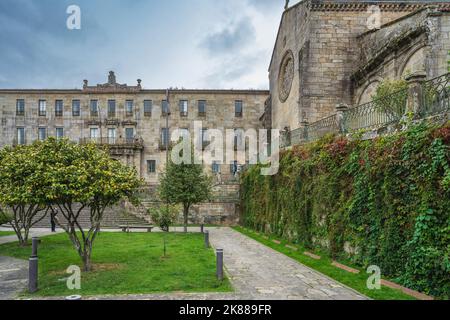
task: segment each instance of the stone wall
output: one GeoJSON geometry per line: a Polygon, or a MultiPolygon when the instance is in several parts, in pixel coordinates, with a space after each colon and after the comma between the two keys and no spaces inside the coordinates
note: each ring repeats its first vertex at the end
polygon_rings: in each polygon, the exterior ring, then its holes
{"type": "MultiPolygon", "coordinates": [[[[270,91],[272,95],[272,120],[274,128],[283,129],[287,127],[294,129],[299,127],[303,119],[311,123],[335,113],[336,104],[345,103],[351,105],[355,103],[355,94],[361,96],[360,88],[362,84],[355,85],[352,77],[361,65],[363,49],[359,41],[361,35],[369,31],[369,19],[373,13],[367,10],[372,3],[357,1],[309,1],[305,0],[287,9],[283,14],[269,70],[270,86],[270,91]],[[294,63],[294,71],[290,93],[286,99],[280,99],[280,82],[289,83],[283,75],[283,60],[288,52],[292,52],[294,63]]],[[[380,4],[381,16],[381,25],[393,23],[392,28],[398,28],[396,20],[423,9],[431,3],[428,1],[410,3],[406,1],[380,4]]],[[[435,40],[438,45],[444,45],[448,38],[444,31],[435,40]]],[[[371,46],[381,46],[381,39],[372,39],[371,46]]],[[[369,80],[365,85],[368,92],[375,90],[369,80]]],[[[449,4],[441,1],[436,3],[441,8],[448,8],[449,4]]],[[[420,61],[421,57],[419,52],[411,61],[420,61]]],[[[432,54],[435,56],[443,55],[444,49],[432,54]]],[[[446,19],[440,19],[441,32],[446,19]]],[[[437,68],[432,73],[438,75],[441,69],[437,68]]],[[[370,59],[366,51],[365,58],[370,59]]],[[[399,53],[393,51],[393,56],[399,53]]],[[[399,22],[400,25],[409,23],[399,22]]],[[[387,63],[386,70],[390,68],[387,63]]]]}

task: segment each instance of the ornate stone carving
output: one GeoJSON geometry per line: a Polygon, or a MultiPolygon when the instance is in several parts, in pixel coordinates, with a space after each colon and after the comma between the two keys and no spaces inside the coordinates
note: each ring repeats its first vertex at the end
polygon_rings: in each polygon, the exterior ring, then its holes
{"type": "Polygon", "coordinates": [[[289,96],[291,89],[294,76],[294,58],[293,54],[291,50],[288,50],[285,54],[282,60],[279,73],[278,84],[279,98],[281,102],[285,102],[289,96]]]}
{"type": "Polygon", "coordinates": [[[126,84],[121,84],[117,83],[115,73],[112,71],[110,71],[108,77],[108,82],[103,84],[99,84],[96,86],[88,86],[88,81],[84,79],[83,91],[95,93],[102,92],[100,93],[105,93],[126,92],[128,93],[133,92],[138,92],[142,89],[141,85],[141,81],[139,78],[137,81],[137,86],[129,86],[126,84]]]}

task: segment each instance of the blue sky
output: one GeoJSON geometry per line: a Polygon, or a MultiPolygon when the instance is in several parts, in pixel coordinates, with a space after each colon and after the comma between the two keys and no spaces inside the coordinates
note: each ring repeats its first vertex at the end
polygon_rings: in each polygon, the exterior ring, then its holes
{"type": "Polygon", "coordinates": [[[88,79],[90,84],[104,83],[109,70],[116,71],[118,83],[136,84],[136,79],[141,78],[145,88],[183,87],[188,88],[253,88],[264,89],[268,87],[268,77],[267,70],[285,0],[69,0],[0,0],[0,88],[81,88],[83,79],[88,79]],[[81,30],[67,30],[67,7],[74,4],[81,8],[81,30]]]}

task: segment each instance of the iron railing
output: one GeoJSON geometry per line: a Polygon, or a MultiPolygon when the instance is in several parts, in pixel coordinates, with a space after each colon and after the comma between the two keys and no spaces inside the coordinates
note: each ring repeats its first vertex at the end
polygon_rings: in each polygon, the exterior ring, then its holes
{"type": "Polygon", "coordinates": [[[450,112],[450,73],[441,76],[430,80],[424,83],[422,89],[422,96],[423,100],[421,109],[419,111],[419,117],[425,117],[432,116],[443,113],[450,112]]]}
{"type": "MultiPolygon", "coordinates": [[[[311,124],[305,124],[305,126],[282,134],[280,143],[282,147],[287,147],[305,142],[315,141],[328,134],[343,134],[359,130],[366,130],[375,129],[399,123],[406,116],[408,109],[408,103],[409,87],[361,105],[354,107],[320,120],[311,124]]],[[[450,72],[441,76],[425,82],[421,85],[422,99],[419,103],[419,110],[411,110],[414,114],[416,120],[441,114],[450,113],[450,72]]]]}
{"type": "Polygon", "coordinates": [[[383,97],[362,105],[349,109],[344,112],[344,132],[355,131],[355,130],[376,128],[394,123],[399,122],[406,113],[408,94],[408,88],[406,88],[389,95],[383,97]]]}

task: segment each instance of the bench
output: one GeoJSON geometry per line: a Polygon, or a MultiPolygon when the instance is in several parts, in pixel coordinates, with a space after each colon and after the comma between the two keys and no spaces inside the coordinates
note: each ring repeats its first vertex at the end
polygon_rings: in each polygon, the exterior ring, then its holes
{"type": "Polygon", "coordinates": [[[152,230],[154,227],[149,225],[145,226],[144,225],[140,226],[136,225],[120,225],[119,227],[122,231],[123,232],[130,232],[130,230],[147,230],[147,232],[152,232],[152,230]]]}

